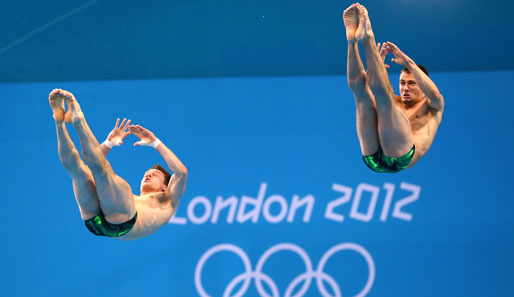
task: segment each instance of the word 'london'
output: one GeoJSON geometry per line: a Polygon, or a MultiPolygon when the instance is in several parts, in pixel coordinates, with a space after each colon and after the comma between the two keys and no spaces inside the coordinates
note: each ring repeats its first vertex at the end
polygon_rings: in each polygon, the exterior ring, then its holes
{"type": "MultiPolygon", "coordinates": [[[[226,223],[232,224],[235,220],[239,223],[251,222],[258,223],[260,214],[270,224],[280,223],[285,220],[289,223],[294,222],[296,215],[301,215],[303,210],[302,221],[306,223],[310,222],[315,202],[315,197],[309,194],[303,197],[294,194],[290,203],[281,195],[275,194],[266,198],[267,183],[262,182],[257,197],[242,196],[240,200],[236,196],[231,196],[225,199],[218,195],[214,204],[205,196],[197,196],[190,200],[187,209],[187,217],[179,217],[176,213],[168,223],[183,225],[189,221],[196,225],[208,223],[217,224],[220,219],[220,214],[223,210],[229,208],[226,217],[226,223]],[[270,210],[273,205],[274,211],[270,210]]],[[[350,219],[366,222],[370,222],[374,216],[378,202],[380,187],[360,182],[355,191],[350,187],[334,183],[331,190],[343,195],[328,202],[325,207],[324,218],[336,222],[342,222],[346,219],[342,213],[342,205],[352,201],[348,215],[350,219]],[[361,199],[364,193],[370,199],[361,199]],[[367,210],[365,205],[367,201],[367,210]]],[[[421,190],[420,186],[402,182],[400,185],[400,189],[411,193],[395,201],[391,216],[394,218],[411,222],[412,214],[402,211],[403,207],[418,200],[421,190]]],[[[385,183],[383,187],[385,194],[380,212],[380,221],[385,222],[389,214],[395,190],[395,184],[385,183]]]]}

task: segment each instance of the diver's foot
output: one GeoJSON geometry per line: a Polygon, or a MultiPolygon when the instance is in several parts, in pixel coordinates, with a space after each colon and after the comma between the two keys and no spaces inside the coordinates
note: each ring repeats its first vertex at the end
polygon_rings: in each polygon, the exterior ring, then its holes
{"type": "Polygon", "coordinates": [[[64,121],[65,115],[65,108],[64,99],[61,95],[60,93],[61,89],[54,89],[49,95],[49,102],[53,112],[53,117],[56,122],[60,122],[64,121]]]}
{"type": "Polygon", "coordinates": [[[56,89],[52,91],[50,98],[55,98],[56,102],[58,102],[62,107],[62,114],[60,109],[57,117],[62,121],[63,120],[68,123],[73,124],[78,123],[84,116],[81,110],[80,106],[72,93],[61,89],[56,89]],[[65,101],[67,106],[67,110],[64,114],[64,103],[65,101]]]}
{"type": "Polygon", "coordinates": [[[351,41],[355,40],[355,32],[358,27],[359,21],[359,16],[358,3],[355,3],[348,7],[343,13],[343,20],[346,30],[347,41],[351,41]]]}
{"type": "Polygon", "coordinates": [[[358,27],[355,32],[355,38],[358,40],[364,40],[369,38],[373,36],[373,33],[367,9],[362,5],[358,4],[357,3],[357,7],[359,12],[359,22],[358,27]]]}

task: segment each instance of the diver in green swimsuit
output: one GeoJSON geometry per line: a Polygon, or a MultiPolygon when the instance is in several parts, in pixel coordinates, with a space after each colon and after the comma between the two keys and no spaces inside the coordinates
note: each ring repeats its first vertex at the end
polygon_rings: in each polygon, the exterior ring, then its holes
{"type": "MultiPolygon", "coordinates": [[[[431,145],[441,121],[444,104],[443,97],[423,66],[417,64],[400,50],[397,46],[390,42],[376,44],[367,10],[363,5],[356,3],[345,9],[343,16],[348,43],[347,76],[349,86],[356,100],[356,110],[357,130],[364,162],[372,171],[393,173],[412,166],[427,152],[431,145]],[[386,69],[390,67],[383,63],[388,52],[394,55],[393,62],[403,66],[400,77],[400,96],[394,95],[386,69]],[[363,47],[367,65],[367,71],[365,70],[360,57],[358,45],[359,40],[363,47]]],[[[408,25],[404,25],[404,29],[409,30],[408,25]]]]}
{"type": "Polygon", "coordinates": [[[164,145],[152,132],[138,125],[130,125],[130,120],[116,121],[115,127],[108,136],[106,141],[100,145],[89,128],[79,104],[72,93],[59,89],[54,89],[49,96],[49,102],[52,109],[56,127],[59,157],[63,165],[71,175],[75,197],[82,217],[88,230],[97,235],[129,240],[137,239],[151,234],[168,222],[176,210],[181,197],[185,190],[187,178],[187,169],[171,150],[164,145]],[[155,165],[145,173],[141,182],[140,196],[133,194],[132,189],[128,183],[116,174],[105,157],[113,146],[122,144],[124,140],[130,133],[141,139],[133,145],[151,146],[162,156],[169,168],[173,171],[173,175],[160,165],[155,165]],[[83,162],[67,131],[66,123],[73,125],[77,132],[82,148],[83,162]]]}

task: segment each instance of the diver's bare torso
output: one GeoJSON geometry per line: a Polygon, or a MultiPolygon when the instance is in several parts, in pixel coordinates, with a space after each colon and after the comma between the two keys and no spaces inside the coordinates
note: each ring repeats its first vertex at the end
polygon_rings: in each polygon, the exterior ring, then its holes
{"type": "Polygon", "coordinates": [[[155,192],[139,196],[133,194],[133,197],[138,216],[135,224],[131,231],[130,231],[125,235],[117,238],[123,240],[132,240],[148,236],[153,233],[169,221],[176,210],[177,207],[173,208],[171,202],[173,200],[167,197],[165,192],[155,192]]]}
{"type": "Polygon", "coordinates": [[[433,108],[429,105],[427,100],[424,100],[409,108],[401,102],[401,97],[396,95],[395,96],[395,102],[400,106],[401,106],[410,121],[411,125],[413,140],[415,147],[415,154],[412,161],[409,165],[409,168],[416,163],[429,149],[435,137],[438,127],[442,120],[442,111],[439,111],[433,108]]]}

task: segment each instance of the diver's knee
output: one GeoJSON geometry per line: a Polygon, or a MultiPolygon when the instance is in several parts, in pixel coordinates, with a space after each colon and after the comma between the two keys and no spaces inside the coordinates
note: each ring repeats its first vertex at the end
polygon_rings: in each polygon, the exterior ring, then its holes
{"type": "Polygon", "coordinates": [[[79,171],[82,163],[79,157],[77,156],[68,155],[66,156],[60,156],[60,160],[65,169],[71,172],[74,171],[79,171]]]}
{"type": "Polygon", "coordinates": [[[388,83],[384,84],[384,83],[375,79],[369,78],[367,82],[370,89],[375,96],[385,97],[388,96],[392,96],[394,93],[392,88],[388,83]]]}
{"type": "Polygon", "coordinates": [[[107,160],[103,159],[104,160],[98,160],[94,159],[96,160],[90,160],[90,162],[89,163],[87,159],[86,162],[89,168],[92,172],[94,174],[106,175],[112,172],[112,169],[110,165],[107,160]]]}

